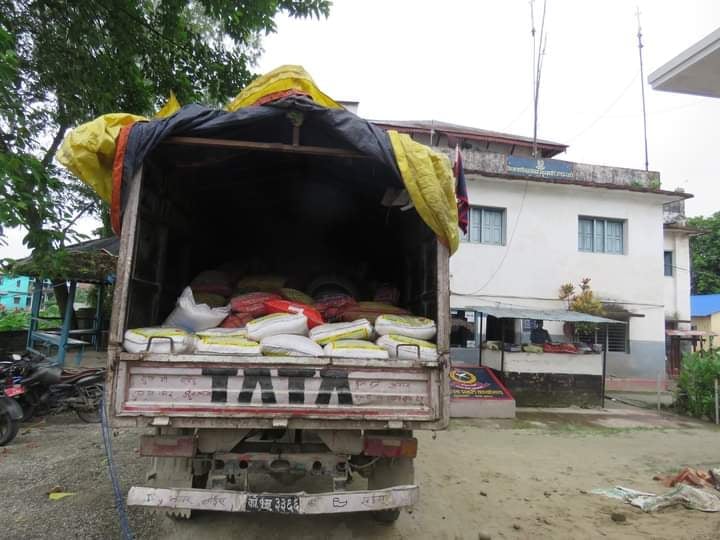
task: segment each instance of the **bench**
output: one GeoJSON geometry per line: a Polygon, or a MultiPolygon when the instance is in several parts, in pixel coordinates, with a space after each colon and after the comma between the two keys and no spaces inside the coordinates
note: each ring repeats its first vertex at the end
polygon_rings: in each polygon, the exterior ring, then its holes
{"type": "MultiPolygon", "coordinates": [[[[31,335],[31,343],[30,350],[37,352],[34,348],[34,342],[39,341],[51,346],[56,346],[59,350],[61,347],[61,337],[60,332],[46,331],[34,331],[31,335]]],[[[76,365],[81,362],[85,346],[90,344],[88,342],[73,338],[68,336],[65,345],[65,349],[75,348],[79,349],[76,356],[76,365]]]]}

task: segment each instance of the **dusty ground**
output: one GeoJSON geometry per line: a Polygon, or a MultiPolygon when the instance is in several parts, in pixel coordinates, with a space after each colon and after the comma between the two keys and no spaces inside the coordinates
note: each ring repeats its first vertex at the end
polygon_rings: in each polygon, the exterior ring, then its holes
{"type": "MultiPolygon", "coordinates": [[[[270,539],[274,538],[341,539],[351,538],[478,539],[480,532],[495,538],[622,538],[715,539],[720,537],[720,515],[680,509],[649,515],[622,503],[587,493],[593,488],[617,485],[658,492],[665,490],[651,478],[656,473],[674,471],[685,465],[708,467],[720,464],[720,431],[712,426],[670,417],[659,419],[654,413],[640,410],[611,410],[605,413],[588,415],[580,411],[549,414],[541,411],[522,411],[516,421],[454,421],[449,431],[436,434],[419,433],[421,454],[417,463],[417,479],[421,487],[421,503],[411,512],[405,512],[394,526],[381,526],[365,515],[302,517],[255,515],[199,514],[191,522],[177,522],[141,509],[129,509],[131,526],[138,539],[270,539]],[[625,523],[614,523],[609,515],[619,511],[627,517],[625,523]]],[[[14,443],[0,451],[0,520],[3,538],[119,538],[119,530],[98,427],[80,423],[69,417],[57,417],[22,431],[14,443]],[[56,485],[76,494],[56,502],[49,501],[46,493],[56,485]]],[[[124,430],[113,439],[124,490],[143,481],[145,462],[136,455],[137,432],[124,430]]]]}

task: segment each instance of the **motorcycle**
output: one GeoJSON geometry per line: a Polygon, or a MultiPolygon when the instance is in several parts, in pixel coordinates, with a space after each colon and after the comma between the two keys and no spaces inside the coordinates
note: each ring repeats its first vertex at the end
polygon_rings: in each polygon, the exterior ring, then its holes
{"type": "Polygon", "coordinates": [[[11,366],[0,366],[0,378],[5,378],[5,395],[14,399],[16,404],[20,406],[22,421],[26,421],[35,416],[42,416],[70,411],[74,411],[83,422],[98,423],[100,419],[100,404],[104,390],[105,369],[88,369],[77,372],[66,372],[61,368],[36,357],[24,356],[13,362],[11,366]]]}
{"type": "Polygon", "coordinates": [[[12,386],[8,387],[4,384],[6,375],[12,367],[12,362],[0,362],[0,447],[9,443],[14,439],[18,432],[23,415],[22,409],[15,399],[13,399],[14,393],[12,386]]]}
{"type": "Polygon", "coordinates": [[[31,373],[20,382],[24,390],[22,394],[22,407],[25,417],[42,416],[70,411],[74,411],[81,420],[88,423],[100,423],[100,405],[104,389],[105,369],[86,370],[75,373],[64,373],[61,367],[48,364],[41,364],[34,367],[31,373]]]}

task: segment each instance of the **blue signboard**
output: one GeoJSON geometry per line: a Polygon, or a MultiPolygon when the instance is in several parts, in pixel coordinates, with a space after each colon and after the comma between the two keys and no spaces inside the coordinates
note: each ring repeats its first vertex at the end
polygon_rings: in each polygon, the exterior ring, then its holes
{"type": "Polygon", "coordinates": [[[557,160],[547,159],[537,159],[515,156],[507,156],[507,170],[509,174],[523,176],[535,176],[545,178],[573,178],[573,167],[572,163],[557,160]]]}

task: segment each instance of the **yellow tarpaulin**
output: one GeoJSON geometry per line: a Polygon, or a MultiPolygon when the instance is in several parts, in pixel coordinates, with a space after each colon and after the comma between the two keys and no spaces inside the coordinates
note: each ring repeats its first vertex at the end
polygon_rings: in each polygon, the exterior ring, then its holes
{"type": "Polygon", "coordinates": [[[293,65],[284,65],[254,80],[245,88],[226,106],[226,110],[233,112],[244,107],[254,105],[264,97],[292,90],[300,91],[309,95],[317,104],[329,108],[343,108],[318,88],[310,75],[301,66],[293,65]]]}
{"type": "MultiPolygon", "coordinates": [[[[389,135],[397,163],[404,183],[418,213],[422,218],[448,248],[451,254],[457,250],[459,243],[458,214],[453,177],[448,158],[413,140],[409,136],[389,130],[389,135]]],[[[57,160],[92,187],[104,201],[110,202],[112,193],[112,171],[117,138],[123,126],[139,121],[147,121],[146,117],[122,113],[104,115],[73,130],[67,135],[57,154],[57,160]]],[[[301,66],[286,65],[278,68],[254,80],[229,103],[226,110],[233,111],[262,102],[264,97],[279,96],[289,91],[297,91],[309,95],[317,104],[329,108],[342,108],[339,104],[319,90],[310,76],[301,66]]],[[[157,114],[155,118],[169,116],[181,107],[172,93],[167,103],[157,114]]]]}
{"type": "Polygon", "coordinates": [[[58,161],[86,183],[91,186],[103,201],[110,203],[112,191],[112,170],[117,138],[122,127],[131,123],[146,119],[145,117],[124,113],[113,113],[103,115],[72,130],[65,138],[56,156],[58,161]]]}
{"type": "MultiPolygon", "coordinates": [[[[68,133],[56,155],[57,160],[91,187],[103,201],[110,203],[112,191],[112,170],[117,138],[122,127],[137,121],[147,121],[147,117],[126,113],[113,113],[103,115],[72,130],[68,133]]],[[[163,118],[169,116],[180,109],[180,104],[172,91],[167,102],[154,117],[163,118]]]]}
{"type": "Polygon", "coordinates": [[[406,188],[417,211],[423,220],[448,247],[450,254],[454,253],[459,245],[458,213],[455,189],[455,181],[447,156],[434,151],[430,148],[413,140],[408,135],[389,130],[388,134],[390,138],[398,167],[406,188]]]}

